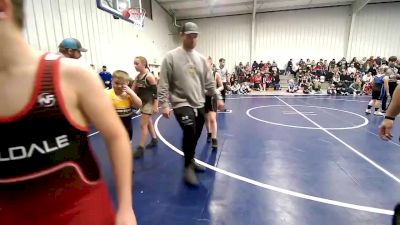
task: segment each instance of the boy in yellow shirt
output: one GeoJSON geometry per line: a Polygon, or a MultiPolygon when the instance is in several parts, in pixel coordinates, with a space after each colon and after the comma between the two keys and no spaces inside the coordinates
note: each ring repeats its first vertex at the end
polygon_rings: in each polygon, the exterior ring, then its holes
{"type": "Polygon", "coordinates": [[[141,99],[137,96],[135,92],[128,86],[130,78],[128,73],[124,71],[120,70],[116,70],[112,75],[112,89],[106,90],[107,93],[111,99],[112,103],[116,110],[123,123],[123,124],[127,131],[129,136],[130,140],[132,139],[132,130],[131,119],[133,112],[133,108],[137,108],[141,107],[142,103],[141,99]]]}

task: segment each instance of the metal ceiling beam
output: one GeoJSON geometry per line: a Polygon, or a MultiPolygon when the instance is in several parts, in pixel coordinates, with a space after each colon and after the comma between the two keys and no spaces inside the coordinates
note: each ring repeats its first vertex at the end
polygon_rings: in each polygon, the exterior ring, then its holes
{"type": "MultiPolygon", "coordinates": [[[[161,4],[169,4],[180,3],[189,2],[187,3],[196,2],[205,2],[205,0],[159,0],[157,1],[161,4]]],[[[228,5],[232,2],[235,3],[240,2],[244,3],[253,4],[253,0],[236,0],[222,1],[216,0],[213,5],[228,5]]],[[[297,1],[295,0],[259,0],[256,2],[261,3],[279,2],[284,1],[297,1]]]]}
{"type": "MultiPolygon", "coordinates": [[[[158,2],[162,4],[166,3],[181,2],[186,2],[189,0],[157,0],[158,2]]],[[[199,1],[203,1],[201,0],[196,0],[199,1]]]]}
{"type": "Polygon", "coordinates": [[[195,19],[210,18],[220,17],[231,16],[244,15],[248,15],[252,13],[247,10],[243,10],[239,11],[235,11],[222,13],[223,12],[215,12],[212,14],[206,13],[191,14],[189,15],[185,13],[179,13],[176,14],[177,18],[178,21],[195,19]]]}
{"type": "Polygon", "coordinates": [[[350,44],[352,42],[354,30],[354,24],[356,19],[357,13],[361,11],[370,1],[371,0],[355,0],[352,5],[351,7],[352,11],[351,16],[351,22],[349,27],[348,38],[346,44],[345,43],[346,48],[345,50],[347,59],[349,58],[351,53],[350,44]]]}
{"type": "Polygon", "coordinates": [[[255,28],[256,22],[257,4],[257,0],[254,0],[253,5],[252,21],[251,34],[251,43],[250,61],[251,63],[254,58],[255,44],[255,28]]]}
{"type": "Polygon", "coordinates": [[[259,8],[258,12],[266,12],[283,11],[298,10],[314,8],[336,7],[345,6],[349,6],[352,4],[350,3],[342,2],[344,3],[334,3],[336,4],[328,3],[313,3],[309,5],[292,5],[280,7],[272,7],[270,6],[259,8]]]}
{"type": "MultiPolygon", "coordinates": [[[[182,20],[200,18],[204,18],[224,16],[238,15],[247,14],[252,14],[252,8],[246,9],[242,9],[238,10],[236,5],[235,10],[230,10],[224,7],[215,7],[220,8],[226,10],[226,12],[220,12],[222,11],[215,12],[211,14],[209,12],[209,8],[196,9],[176,10],[176,15],[178,20],[182,20]]],[[[280,11],[302,10],[303,9],[318,8],[348,6],[352,5],[352,2],[348,2],[334,3],[336,4],[330,3],[313,3],[310,5],[293,5],[274,7],[269,4],[261,4],[261,3],[271,1],[261,0],[257,0],[258,9],[257,7],[257,13],[264,13],[280,11]]],[[[281,2],[282,0],[271,0],[277,2],[281,2]]],[[[294,0],[283,0],[285,1],[296,1],[294,0]]],[[[350,12],[352,8],[350,7],[350,12]]]]}
{"type": "Polygon", "coordinates": [[[353,14],[355,14],[362,10],[362,8],[363,8],[371,1],[369,0],[356,0],[352,5],[352,10],[353,14]]]}
{"type": "Polygon", "coordinates": [[[350,44],[353,38],[354,29],[354,25],[356,18],[357,13],[356,15],[356,13],[352,13],[351,17],[351,21],[349,27],[348,38],[346,43],[345,44],[346,59],[349,59],[350,55],[350,46],[351,46],[350,44]]]}
{"type": "MultiPolygon", "coordinates": [[[[159,1],[163,6],[164,7],[169,9],[184,10],[188,9],[193,10],[191,9],[196,10],[200,9],[209,8],[210,6],[207,2],[199,0],[189,1],[164,1],[164,2],[159,0],[159,1]]],[[[232,0],[228,1],[216,1],[214,4],[210,5],[214,8],[222,8],[226,7],[243,5],[244,6],[249,6],[253,5],[253,0],[232,0]]],[[[259,5],[271,3],[293,2],[298,0],[257,0],[257,4],[259,5]]]]}
{"type": "Polygon", "coordinates": [[[214,3],[216,4],[210,5],[203,1],[189,2],[191,1],[183,2],[174,2],[162,3],[164,7],[174,9],[180,10],[183,9],[199,9],[206,8],[210,7],[210,6],[215,8],[222,7],[226,7],[240,5],[246,5],[252,2],[248,2],[241,0],[232,0],[228,3],[224,3],[216,2],[214,3]]]}

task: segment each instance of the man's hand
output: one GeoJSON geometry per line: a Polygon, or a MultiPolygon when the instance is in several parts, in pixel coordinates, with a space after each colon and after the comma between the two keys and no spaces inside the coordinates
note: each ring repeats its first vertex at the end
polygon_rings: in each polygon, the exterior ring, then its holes
{"type": "Polygon", "coordinates": [[[158,113],[159,111],[158,104],[157,103],[153,105],[153,113],[158,113]]]}
{"type": "Polygon", "coordinates": [[[391,130],[392,130],[394,121],[393,120],[385,119],[384,119],[379,128],[379,134],[382,139],[387,141],[392,139],[393,135],[392,137],[391,130]]]}
{"type": "Polygon", "coordinates": [[[171,111],[170,107],[166,107],[162,109],[162,113],[163,117],[167,118],[168,120],[170,117],[171,111]]]}
{"type": "Polygon", "coordinates": [[[217,100],[217,108],[221,111],[223,111],[225,109],[225,105],[223,100],[217,100]]]}

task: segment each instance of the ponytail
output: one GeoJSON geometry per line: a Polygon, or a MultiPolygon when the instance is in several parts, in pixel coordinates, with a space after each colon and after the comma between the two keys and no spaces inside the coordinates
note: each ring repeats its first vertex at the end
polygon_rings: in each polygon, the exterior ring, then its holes
{"type": "Polygon", "coordinates": [[[142,56],[138,56],[135,58],[140,60],[142,64],[144,64],[146,69],[149,69],[149,66],[146,58],[142,56]]]}

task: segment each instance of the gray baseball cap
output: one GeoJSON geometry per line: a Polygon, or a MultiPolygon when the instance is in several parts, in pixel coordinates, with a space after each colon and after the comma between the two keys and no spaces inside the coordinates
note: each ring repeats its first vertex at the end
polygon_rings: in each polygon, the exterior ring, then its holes
{"type": "Polygon", "coordinates": [[[185,34],[197,34],[199,33],[197,24],[196,24],[192,22],[189,22],[185,23],[182,27],[181,32],[185,34]]]}

